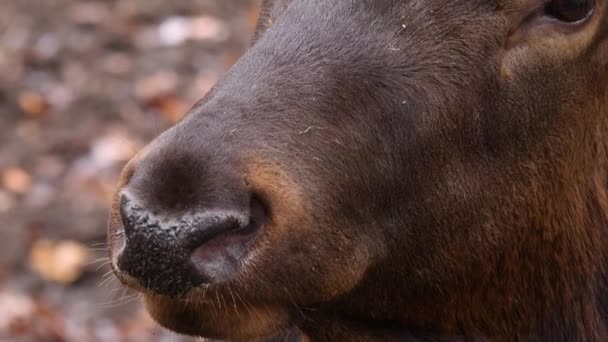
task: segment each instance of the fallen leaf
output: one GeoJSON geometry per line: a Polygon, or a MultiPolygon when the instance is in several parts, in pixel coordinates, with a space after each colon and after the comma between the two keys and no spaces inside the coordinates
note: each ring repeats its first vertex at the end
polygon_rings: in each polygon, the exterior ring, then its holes
{"type": "Polygon", "coordinates": [[[179,45],[183,43],[187,40],[189,35],[188,28],[188,19],[180,16],[175,16],[167,19],[160,24],[158,28],[158,33],[161,41],[166,45],[172,46],[179,45]]]}
{"type": "Polygon", "coordinates": [[[2,185],[7,189],[12,192],[16,193],[21,194],[28,192],[32,185],[31,177],[27,172],[20,168],[16,167],[12,167],[7,169],[2,172],[2,185]]]}
{"type": "Polygon", "coordinates": [[[112,15],[107,5],[101,2],[81,2],[73,5],[68,11],[68,18],[74,22],[78,24],[91,25],[98,25],[102,24],[110,19],[112,15]]]}
{"type": "Polygon", "coordinates": [[[179,80],[177,74],[172,71],[161,71],[136,81],[135,86],[135,93],[138,98],[145,100],[149,100],[153,98],[167,94],[173,91],[177,87],[179,80]]]}
{"type": "Polygon", "coordinates": [[[29,266],[44,279],[64,284],[69,284],[74,282],[80,278],[84,271],[89,260],[89,250],[86,246],[74,241],[68,241],[54,242],[42,239],[35,242],[30,252],[29,259],[29,266]]]}
{"type": "Polygon", "coordinates": [[[10,210],[16,205],[16,202],[14,198],[8,192],[0,190],[0,213],[8,212],[10,210]]]}
{"type": "Polygon", "coordinates": [[[31,117],[35,118],[39,118],[44,116],[48,111],[49,107],[47,102],[44,97],[40,94],[33,91],[27,90],[20,93],[18,100],[19,105],[24,112],[31,117]]]}
{"type": "Polygon", "coordinates": [[[229,38],[229,31],[225,24],[219,19],[214,17],[208,16],[201,16],[192,18],[189,23],[189,28],[190,38],[196,40],[204,40],[223,41],[229,38]]]}
{"type": "Polygon", "coordinates": [[[104,70],[112,74],[119,75],[125,75],[132,71],[134,65],[134,61],[129,55],[125,53],[116,52],[108,55],[104,57],[101,64],[104,70]]]}
{"type": "Polygon", "coordinates": [[[13,336],[26,334],[29,329],[29,319],[33,314],[35,310],[35,303],[28,297],[20,293],[16,293],[11,291],[0,292],[0,331],[9,331],[13,336]]]}
{"type": "Polygon", "coordinates": [[[187,110],[186,104],[180,99],[176,97],[172,96],[166,96],[162,97],[159,97],[151,101],[150,105],[154,108],[159,111],[162,117],[169,123],[173,124],[180,120],[184,115],[187,110]]]}

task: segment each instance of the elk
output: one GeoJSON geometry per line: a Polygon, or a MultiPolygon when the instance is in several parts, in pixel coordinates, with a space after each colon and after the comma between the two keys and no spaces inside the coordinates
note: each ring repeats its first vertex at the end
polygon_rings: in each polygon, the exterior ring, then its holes
{"type": "Polygon", "coordinates": [[[608,333],[608,0],[265,0],[253,45],[222,79],[181,121],[145,147],[125,167],[114,199],[109,226],[109,246],[114,273],[126,285],[142,292],[147,310],[158,323],[180,333],[226,340],[381,341],[438,340],[529,341],[607,341],[608,333]]]}

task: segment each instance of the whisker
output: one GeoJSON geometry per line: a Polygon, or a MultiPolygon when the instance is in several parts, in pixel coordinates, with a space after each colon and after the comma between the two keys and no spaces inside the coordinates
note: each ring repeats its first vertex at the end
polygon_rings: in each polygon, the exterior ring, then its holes
{"type": "Polygon", "coordinates": [[[98,252],[106,252],[109,250],[106,248],[100,248],[91,247],[87,248],[89,251],[98,252]]]}
{"type": "Polygon", "coordinates": [[[86,266],[90,266],[99,263],[104,263],[110,262],[110,261],[109,257],[101,257],[99,258],[98,258],[88,262],[86,265],[86,266]]]}
{"type": "Polygon", "coordinates": [[[131,303],[139,299],[139,295],[137,294],[131,294],[133,295],[128,295],[122,296],[115,300],[113,300],[99,304],[104,308],[112,308],[126,305],[127,304],[131,303]]]}
{"type": "Polygon", "coordinates": [[[101,270],[102,268],[108,266],[109,264],[110,266],[112,262],[109,258],[108,260],[97,267],[95,271],[97,272],[101,270]]]}
{"type": "Polygon", "coordinates": [[[238,315],[238,310],[236,300],[234,296],[233,292],[230,285],[228,285],[228,290],[233,302],[233,306],[235,311],[235,315],[238,315]]]}
{"type": "Polygon", "coordinates": [[[291,295],[286,287],[282,287],[283,290],[287,295],[289,299],[298,311],[302,317],[304,319],[311,322],[318,327],[320,327],[320,326],[317,322],[304,312],[301,308],[295,301],[291,295]]]}
{"type": "Polygon", "coordinates": [[[221,313],[221,306],[220,297],[218,291],[214,291],[217,299],[219,310],[221,313]]]}

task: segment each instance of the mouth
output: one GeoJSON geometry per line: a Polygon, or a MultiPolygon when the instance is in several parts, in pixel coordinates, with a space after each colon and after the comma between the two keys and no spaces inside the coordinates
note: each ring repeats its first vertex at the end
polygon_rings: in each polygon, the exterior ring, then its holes
{"type": "Polygon", "coordinates": [[[278,331],[283,331],[292,325],[289,312],[284,308],[271,305],[257,305],[253,303],[245,304],[234,297],[222,291],[213,291],[215,295],[210,295],[209,300],[176,300],[164,296],[152,295],[144,295],[143,299],[146,308],[154,320],[162,326],[179,333],[195,336],[224,340],[260,340],[260,337],[273,335],[278,331]]]}

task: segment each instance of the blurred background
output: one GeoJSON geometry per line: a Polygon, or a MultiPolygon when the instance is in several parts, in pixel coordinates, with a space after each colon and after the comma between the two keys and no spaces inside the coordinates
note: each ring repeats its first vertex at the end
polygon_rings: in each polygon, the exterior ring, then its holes
{"type": "Polygon", "coordinates": [[[0,5],[0,341],[177,341],[188,340],[157,327],[145,313],[137,295],[124,289],[108,272],[105,244],[105,232],[110,198],[121,167],[137,150],[176,121],[207,92],[248,46],[257,18],[258,0],[115,0],[93,1],[61,0],[1,0],[0,5]]]}

